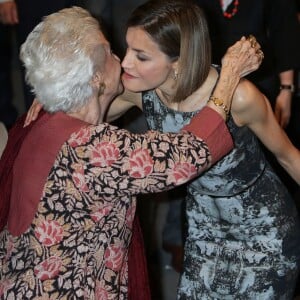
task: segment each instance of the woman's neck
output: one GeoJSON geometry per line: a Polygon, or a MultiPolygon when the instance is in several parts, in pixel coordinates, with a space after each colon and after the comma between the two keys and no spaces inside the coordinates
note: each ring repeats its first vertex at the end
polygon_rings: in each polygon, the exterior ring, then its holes
{"type": "Polygon", "coordinates": [[[174,110],[185,112],[190,112],[198,110],[203,107],[206,103],[216,83],[218,77],[218,73],[215,69],[211,67],[208,76],[204,82],[193,94],[189,96],[184,100],[180,102],[172,102],[174,94],[169,93],[173,90],[171,89],[168,91],[158,88],[157,87],[156,92],[161,101],[168,107],[174,110]]]}
{"type": "Polygon", "coordinates": [[[104,120],[101,120],[99,105],[96,99],[90,99],[92,100],[88,101],[86,105],[80,108],[75,111],[67,113],[70,116],[81,120],[86,122],[90,124],[96,125],[102,122],[104,120]]]}

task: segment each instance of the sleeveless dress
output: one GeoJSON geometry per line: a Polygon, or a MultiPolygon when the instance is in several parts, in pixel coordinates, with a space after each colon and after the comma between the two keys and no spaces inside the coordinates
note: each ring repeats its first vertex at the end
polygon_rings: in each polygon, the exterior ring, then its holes
{"type": "MultiPolygon", "coordinates": [[[[185,243],[184,271],[181,277],[178,292],[178,299],[261,299],[292,299],[299,268],[300,244],[300,229],[297,211],[292,199],[285,188],[266,161],[256,136],[246,127],[238,127],[230,116],[228,126],[234,140],[235,148],[227,155],[202,175],[188,184],[186,203],[186,210],[188,226],[188,232],[185,243]]],[[[178,112],[166,107],[154,91],[148,91],[143,94],[143,109],[150,128],[165,132],[176,132],[187,123],[196,112],[178,112]]]]}

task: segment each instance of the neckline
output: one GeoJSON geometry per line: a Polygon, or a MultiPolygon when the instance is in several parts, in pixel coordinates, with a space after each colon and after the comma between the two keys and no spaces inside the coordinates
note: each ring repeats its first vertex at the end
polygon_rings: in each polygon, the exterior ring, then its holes
{"type": "Polygon", "coordinates": [[[209,95],[206,100],[207,101],[203,101],[202,105],[195,110],[191,111],[183,111],[172,108],[165,104],[166,103],[162,100],[157,92],[157,89],[152,90],[160,104],[162,106],[169,111],[178,114],[193,114],[198,112],[204,108],[208,101],[210,96],[211,96],[214,91],[218,81],[219,77],[219,72],[220,66],[212,64],[211,67],[212,69],[216,71],[217,75],[216,81],[215,82],[209,95]]]}

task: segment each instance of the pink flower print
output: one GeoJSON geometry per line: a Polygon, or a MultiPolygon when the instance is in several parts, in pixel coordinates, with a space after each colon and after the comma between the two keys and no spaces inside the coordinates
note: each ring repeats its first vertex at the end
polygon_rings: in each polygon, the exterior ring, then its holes
{"type": "Polygon", "coordinates": [[[100,281],[96,281],[96,288],[95,295],[95,299],[100,300],[105,300],[109,299],[109,295],[105,287],[105,286],[102,285],[100,281]]]}
{"type": "Polygon", "coordinates": [[[119,150],[115,144],[111,142],[107,142],[103,141],[98,144],[92,149],[91,154],[92,158],[90,159],[93,165],[102,167],[111,166],[118,159],[119,155],[119,150]]]}
{"type": "Polygon", "coordinates": [[[190,179],[197,175],[197,171],[194,165],[191,164],[187,162],[178,162],[180,163],[176,163],[171,171],[171,173],[168,178],[168,182],[170,183],[174,183],[177,185],[187,182],[190,179]]]}
{"type": "Polygon", "coordinates": [[[143,178],[152,173],[153,169],[153,161],[147,149],[137,149],[131,153],[129,164],[130,164],[129,173],[131,177],[138,178],[143,178]]]}
{"type": "Polygon", "coordinates": [[[5,280],[0,281],[0,297],[2,297],[5,292],[12,286],[14,282],[12,280],[8,279],[3,279],[5,280]]]}
{"type": "Polygon", "coordinates": [[[118,246],[114,245],[109,245],[109,246],[105,251],[104,257],[106,262],[105,261],[105,266],[110,269],[114,271],[119,271],[121,268],[123,264],[123,260],[124,252],[122,248],[118,246]]]}
{"type": "Polygon", "coordinates": [[[94,206],[96,207],[92,208],[92,211],[90,215],[93,221],[95,222],[99,222],[102,218],[106,216],[110,213],[112,209],[112,205],[107,205],[102,207],[94,206]]]}
{"type": "Polygon", "coordinates": [[[56,221],[51,221],[45,220],[40,225],[39,224],[35,230],[35,235],[39,241],[39,242],[48,247],[56,244],[60,242],[63,238],[63,229],[61,225],[56,221]]]}
{"type": "Polygon", "coordinates": [[[70,146],[74,148],[80,145],[83,145],[87,143],[90,139],[90,131],[88,127],[86,127],[79,130],[79,131],[71,135],[69,142],[70,146]]]}
{"type": "Polygon", "coordinates": [[[6,247],[7,251],[5,252],[7,252],[5,257],[4,260],[4,261],[8,261],[14,249],[14,243],[11,237],[9,237],[7,241],[7,245],[6,247]]]}
{"type": "Polygon", "coordinates": [[[132,228],[132,226],[135,215],[136,206],[134,205],[130,205],[130,206],[127,211],[126,214],[125,221],[126,219],[126,225],[130,228],[132,228]]]}
{"type": "Polygon", "coordinates": [[[34,268],[34,273],[41,281],[51,279],[59,275],[60,269],[62,265],[62,261],[59,257],[53,256],[52,256],[47,259],[43,261],[34,268]]]}
{"type": "Polygon", "coordinates": [[[72,178],[75,185],[78,189],[84,192],[88,192],[89,190],[89,189],[86,182],[84,170],[84,166],[81,164],[73,164],[72,166],[74,169],[74,171],[72,175],[72,178]]]}

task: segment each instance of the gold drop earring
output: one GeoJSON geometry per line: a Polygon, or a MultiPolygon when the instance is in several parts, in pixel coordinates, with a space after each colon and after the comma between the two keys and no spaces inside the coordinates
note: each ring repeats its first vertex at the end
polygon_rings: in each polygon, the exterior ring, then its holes
{"type": "Polygon", "coordinates": [[[176,70],[174,70],[174,74],[173,78],[176,82],[178,79],[178,71],[176,70]]]}

